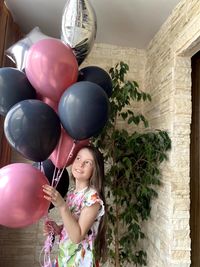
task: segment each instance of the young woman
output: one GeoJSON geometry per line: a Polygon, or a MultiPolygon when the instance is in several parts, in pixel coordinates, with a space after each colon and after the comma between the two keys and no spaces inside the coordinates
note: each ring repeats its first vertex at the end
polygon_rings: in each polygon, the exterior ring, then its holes
{"type": "Polygon", "coordinates": [[[63,224],[60,226],[54,222],[50,221],[45,224],[45,232],[48,234],[53,229],[55,235],[59,234],[60,236],[58,258],[57,256],[55,267],[91,267],[98,266],[99,261],[105,259],[106,246],[105,231],[105,208],[104,185],[104,163],[102,155],[97,149],[91,146],[88,146],[81,149],[78,153],[71,167],[72,176],[75,182],[75,188],[68,192],[66,202],[61,196],[57,190],[51,186],[47,185],[43,186],[44,198],[52,202],[54,206],[58,208],[63,224]]]}

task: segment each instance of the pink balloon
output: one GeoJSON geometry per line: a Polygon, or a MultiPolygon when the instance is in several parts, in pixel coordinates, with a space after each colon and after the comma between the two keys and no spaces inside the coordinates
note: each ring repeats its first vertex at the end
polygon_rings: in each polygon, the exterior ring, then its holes
{"type": "Polygon", "coordinates": [[[42,190],[42,185],[49,184],[48,180],[41,171],[35,168],[31,165],[26,163],[15,163],[6,166],[0,169],[0,194],[1,198],[0,205],[0,224],[8,227],[15,228],[19,228],[27,226],[32,224],[39,220],[43,216],[48,213],[49,202],[43,198],[44,194],[42,190]]]}
{"type": "Polygon", "coordinates": [[[59,103],[55,102],[49,98],[45,97],[42,97],[42,101],[47,104],[54,109],[55,112],[58,113],[58,104],[59,103]]]}
{"type": "Polygon", "coordinates": [[[61,40],[53,38],[40,40],[32,45],[28,52],[26,60],[25,71],[28,79],[37,92],[44,96],[49,98],[56,102],[58,102],[63,92],[71,85],[77,81],[78,75],[78,64],[75,56],[71,48],[63,43],[61,40]]]}
{"type": "Polygon", "coordinates": [[[83,147],[89,144],[89,139],[82,140],[80,141],[76,141],[75,144],[74,148],[72,152],[72,157],[69,158],[69,155],[73,147],[74,143],[75,140],[70,137],[62,127],[60,139],[58,143],[58,144],[52,153],[49,158],[50,158],[54,165],[59,169],[63,168],[63,167],[71,165],[79,150],[83,147]]]}
{"type": "Polygon", "coordinates": [[[41,95],[42,94],[37,93],[36,95],[36,99],[37,99],[47,104],[54,109],[55,112],[58,113],[58,103],[53,101],[53,100],[50,99],[41,95]]]}
{"type": "Polygon", "coordinates": [[[37,93],[36,95],[36,99],[37,99],[47,104],[54,109],[55,112],[58,113],[58,103],[48,98],[41,95],[42,94],[37,93]]]}

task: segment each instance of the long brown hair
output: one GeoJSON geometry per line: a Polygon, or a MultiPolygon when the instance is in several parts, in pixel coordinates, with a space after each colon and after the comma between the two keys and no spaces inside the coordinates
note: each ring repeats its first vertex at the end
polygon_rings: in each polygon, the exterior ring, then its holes
{"type": "Polygon", "coordinates": [[[101,219],[99,227],[97,236],[95,242],[95,255],[96,259],[100,261],[105,262],[107,257],[107,252],[106,231],[106,220],[107,222],[106,216],[107,212],[106,208],[106,202],[104,188],[105,177],[104,166],[104,160],[103,155],[96,147],[92,146],[87,146],[83,148],[87,148],[90,151],[93,156],[94,162],[94,166],[93,173],[90,179],[90,186],[96,189],[100,197],[103,201],[105,208],[105,212],[101,219]]]}

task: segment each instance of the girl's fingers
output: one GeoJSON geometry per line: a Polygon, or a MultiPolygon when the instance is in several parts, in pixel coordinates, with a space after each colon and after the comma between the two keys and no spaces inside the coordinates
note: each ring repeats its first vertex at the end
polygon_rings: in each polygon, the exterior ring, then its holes
{"type": "Polygon", "coordinates": [[[57,197],[55,196],[44,195],[43,197],[47,200],[51,202],[55,205],[56,205],[57,199],[57,197]]]}
{"type": "Polygon", "coordinates": [[[56,189],[52,187],[47,185],[48,186],[44,185],[43,187],[43,191],[48,194],[55,195],[59,194],[58,193],[56,189]]]}
{"type": "Polygon", "coordinates": [[[56,206],[60,206],[63,202],[64,201],[63,199],[57,190],[51,186],[47,185],[44,185],[43,188],[43,192],[45,193],[44,196],[45,199],[51,202],[56,206]]]}
{"type": "Polygon", "coordinates": [[[48,189],[52,189],[53,187],[47,184],[46,184],[42,186],[43,188],[48,189]]]}
{"type": "Polygon", "coordinates": [[[56,201],[58,194],[58,193],[54,188],[47,185],[43,186],[43,191],[46,195],[45,194],[44,198],[50,201],[56,201]]]}
{"type": "Polygon", "coordinates": [[[47,185],[43,185],[43,189],[44,189],[50,192],[56,192],[56,189],[54,187],[47,185]]]}
{"type": "Polygon", "coordinates": [[[49,197],[45,195],[44,194],[44,198],[49,201],[51,202],[51,197],[49,197]]]}
{"type": "Polygon", "coordinates": [[[44,185],[46,186],[43,186],[43,191],[48,192],[53,192],[54,189],[52,187],[48,186],[44,185]]]}

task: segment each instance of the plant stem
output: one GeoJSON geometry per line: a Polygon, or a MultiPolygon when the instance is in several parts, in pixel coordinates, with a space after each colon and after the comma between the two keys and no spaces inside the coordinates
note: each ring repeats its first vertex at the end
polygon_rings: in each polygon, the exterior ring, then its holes
{"type": "MultiPolygon", "coordinates": [[[[115,231],[115,267],[120,267],[119,249],[119,206],[117,201],[116,201],[115,208],[116,220],[115,231]]],[[[117,114],[118,113],[116,113],[113,126],[113,131],[117,130],[116,129],[117,115],[117,114]]],[[[117,174],[115,174],[115,187],[119,186],[118,185],[117,180],[117,174]]],[[[115,145],[113,141],[112,144],[112,149],[113,153],[115,150],[114,149],[115,145]]],[[[114,152],[112,155],[113,159],[113,163],[115,163],[115,156],[114,152]]],[[[117,196],[116,199],[117,200],[117,196]]]]}
{"type": "Polygon", "coordinates": [[[116,224],[115,231],[116,229],[115,236],[115,267],[120,267],[119,251],[119,206],[116,202],[115,208],[116,212],[116,224]]]}

